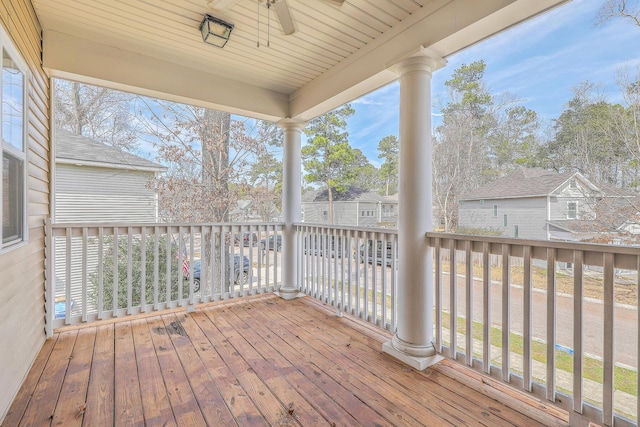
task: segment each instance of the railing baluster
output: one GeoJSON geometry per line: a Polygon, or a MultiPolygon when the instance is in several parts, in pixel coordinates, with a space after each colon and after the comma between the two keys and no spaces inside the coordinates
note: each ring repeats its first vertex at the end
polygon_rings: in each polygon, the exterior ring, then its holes
{"type": "Polygon", "coordinates": [[[491,330],[491,297],[491,277],[490,272],[491,268],[490,261],[490,244],[487,242],[483,242],[483,314],[483,365],[485,374],[490,374],[491,370],[491,338],[490,334],[491,330]]]}
{"type": "Polygon", "coordinates": [[[531,352],[532,338],[532,280],[531,257],[531,247],[526,245],[523,249],[524,272],[523,274],[523,390],[530,392],[532,385],[532,356],[531,352]]]}
{"type": "Polygon", "coordinates": [[[103,273],[104,263],[103,259],[104,253],[104,232],[103,227],[98,227],[98,264],[97,268],[98,282],[98,291],[97,300],[98,304],[97,311],[98,309],[97,317],[98,321],[103,319],[104,303],[104,271],[103,273]]]}
{"type": "Polygon", "coordinates": [[[451,238],[449,247],[450,257],[450,335],[450,357],[457,361],[457,283],[456,285],[457,274],[456,240],[452,239],[451,238]]]}
{"type": "Polygon", "coordinates": [[[442,265],[441,242],[441,238],[435,238],[434,241],[435,281],[435,343],[437,353],[442,353],[442,310],[443,312],[442,303],[442,265]]]}
{"type": "Polygon", "coordinates": [[[504,243],[502,246],[502,379],[506,382],[510,382],[510,296],[510,245],[504,243]]]}
{"type": "Polygon", "coordinates": [[[392,253],[388,253],[388,244],[391,243],[387,238],[388,236],[387,234],[383,234],[385,242],[383,245],[383,259],[384,261],[383,266],[383,270],[381,288],[381,311],[380,315],[382,320],[382,324],[380,326],[384,329],[386,329],[387,315],[386,301],[387,295],[387,277],[388,273],[393,274],[393,270],[389,271],[390,268],[392,268],[391,261],[387,266],[387,259],[392,260],[392,253]]]}
{"type": "Polygon", "coordinates": [[[465,277],[466,293],[466,347],[465,351],[466,357],[466,362],[468,366],[473,366],[473,286],[473,275],[472,262],[471,241],[467,240],[465,243],[465,265],[466,273],[465,277]]]}
{"type": "Polygon", "coordinates": [[[158,310],[159,294],[159,274],[160,262],[159,258],[160,236],[160,229],[157,225],[154,228],[154,252],[153,275],[153,310],[158,310]]]}
{"type": "MultiPolygon", "coordinates": [[[[179,271],[181,271],[181,266],[180,268],[181,261],[177,252],[174,256],[172,249],[172,230],[171,226],[167,226],[166,241],[166,248],[165,271],[165,308],[169,308],[171,299],[171,269],[172,257],[176,256],[179,271]]],[[[179,252],[179,249],[176,250],[179,252]]]]}
{"type": "Polygon", "coordinates": [[[133,259],[132,238],[133,240],[132,232],[132,228],[130,225],[127,229],[127,314],[132,315],[133,295],[132,271],[133,265],[133,259]]]}
{"type": "Polygon", "coordinates": [[[603,345],[603,424],[609,426],[613,426],[614,410],[613,412],[614,362],[614,258],[614,254],[610,253],[604,253],[604,269],[603,273],[604,291],[604,310],[603,333],[604,340],[603,345]]]}
{"type": "Polygon", "coordinates": [[[114,227],[113,230],[113,278],[112,303],[113,317],[118,317],[119,299],[118,295],[119,293],[119,282],[118,271],[119,257],[118,253],[119,241],[119,232],[118,227],[114,227]]]}
{"type": "Polygon", "coordinates": [[[574,350],[573,361],[573,411],[582,414],[583,400],[582,392],[583,386],[583,369],[582,365],[583,349],[583,259],[584,255],[582,251],[574,251],[573,268],[574,284],[573,288],[574,295],[573,299],[574,303],[573,336],[573,346],[574,350]]]}
{"type": "Polygon", "coordinates": [[[82,302],[82,312],[81,316],[82,322],[87,322],[87,306],[88,302],[87,293],[87,277],[88,273],[87,264],[87,255],[88,251],[87,246],[88,232],[87,227],[82,227],[82,254],[81,258],[82,262],[82,278],[81,282],[82,286],[81,296],[82,302]]]}
{"type": "Polygon", "coordinates": [[[392,317],[390,332],[395,332],[396,328],[396,317],[397,309],[396,305],[397,285],[397,263],[398,251],[397,234],[394,234],[392,239],[393,243],[392,248],[391,271],[392,282],[391,285],[391,319],[392,317]]]}
{"type": "Polygon", "coordinates": [[[547,351],[546,396],[548,401],[555,402],[555,355],[556,333],[555,325],[556,307],[556,300],[555,296],[556,288],[556,248],[548,248],[547,251],[547,351]]]}
{"type": "MultiPolygon", "coordinates": [[[[194,239],[194,227],[190,225],[189,230],[189,271],[188,294],[188,305],[193,307],[194,301],[194,265],[195,261],[194,256],[194,248],[195,244],[194,239]]],[[[202,275],[202,263],[200,271],[202,275]]],[[[191,311],[189,308],[187,310],[191,311]]],[[[182,297],[182,295],[179,296],[182,297]]]]}
{"type": "Polygon", "coordinates": [[[71,314],[71,301],[72,267],[72,228],[67,226],[66,231],[66,241],[65,276],[65,324],[68,325],[70,324],[71,314]]]}
{"type": "Polygon", "coordinates": [[[141,312],[147,312],[146,289],[146,236],[146,227],[142,225],[141,230],[141,260],[140,264],[141,268],[140,275],[140,298],[141,312]]]}

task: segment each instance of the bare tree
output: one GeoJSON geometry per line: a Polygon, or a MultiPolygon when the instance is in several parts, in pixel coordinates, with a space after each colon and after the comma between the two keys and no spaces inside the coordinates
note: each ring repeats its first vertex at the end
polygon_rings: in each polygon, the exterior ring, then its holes
{"type": "Polygon", "coordinates": [[[612,19],[621,18],[630,21],[640,27],[640,2],[637,0],[606,0],[601,7],[595,19],[596,25],[603,25],[612,19]]]}
{"type": "Polygon", "coordinates": [[[134,117],[131,107],[134,96],[127,93],[106,88],[78,83],[70,81],[54,79],[55,95],[55,123],[57,127],[67,130],[76,135],[82,135],[124,150],[131,150],[136,148],[138,140],[134,117]]]}

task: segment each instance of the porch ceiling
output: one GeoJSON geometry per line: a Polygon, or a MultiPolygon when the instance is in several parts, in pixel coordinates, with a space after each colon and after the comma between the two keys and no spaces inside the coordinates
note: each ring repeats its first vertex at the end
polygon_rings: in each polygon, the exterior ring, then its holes
{"type": "Polygon", "coordinates": [[[257,35],[257,0],[241,0],[224,12],[210,11],[205,0],[31,0],[43,29],[44,65],[52,75],[214,108],[248,116],[275,120],[287,117],[309,119],[388,83],[398,77],[387,68],[399,59],[427,48],[437,55],[445,57],[502,30],[568,0],[398,0],[346,0],[340,8],[325,0],[287,0],[298,31],[288,36],[283,35],[277,22],[272,19],[270,47],[266,47],[265,8],[262,9],[260,49],[256,47],[257,35]],[[236,25],[224,50],[203,43],[197,27],[207,11],[236,25]]]}

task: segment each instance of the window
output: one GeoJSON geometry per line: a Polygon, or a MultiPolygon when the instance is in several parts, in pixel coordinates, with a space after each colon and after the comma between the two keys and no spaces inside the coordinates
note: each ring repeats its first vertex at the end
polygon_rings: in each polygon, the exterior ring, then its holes
{"type": "Polygon", "coordinates": [[[385,216],[390,216],[394,215],[394,205],[388,204],[383,204],[382,207],[382,215],[385,216]]]}
{"type": "Polygon", "coordinates": [[[499,205],[495,204],[493,206],[493,216],[496,217],[498,216],[498,206],[499,205]]]}
{"type": "Polygon", "coordinates": [[[519,232],[518,225],[514,225],[514,238],[518,238],[519,236],[519,232]]]}
{"type": "Polygon", "coordinates": [[[328,211],[323,211],[323,219],[326,221],[328,221],[328,211]]]}
{"type": "Polygon", "coordinates": [[[578,202],[573,201],[567,203],[567,219],[577,219],[578,206],[578,202]]]}
{"type": "Polygon", "coordinates": [[[3,46],[2,51],[2,73],[0,77],[1,99],[2,103],[0,129],[2,136],[0,140],[0,148],[2,155],[2,161],[0,165],[0,172],[2,176],[2,185],[0,189],[0,215],[2,219],[2,227],[0,231],[0,251],[27,240],[26,223],[26,157],[25,128],[26,101],[25,82],[25,66],[13,47],[5,44],[7,37],[0,31],[0,42],[3,46]]]}
{"type": "Polygon", "coordinates": [[[484,200],[480,200],[480,206],[483,207],[484,205],[484,200]]]}
{"type": "Polygon", "coordinates": [[[503,225],[506,227],[508,224],[508,218],[507,214],[504,214],[503,219],[503,225]]]}

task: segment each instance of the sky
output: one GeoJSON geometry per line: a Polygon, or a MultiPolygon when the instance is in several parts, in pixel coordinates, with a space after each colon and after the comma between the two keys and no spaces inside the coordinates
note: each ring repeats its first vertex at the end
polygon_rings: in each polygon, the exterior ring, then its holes
{"type": "MultiPolygon", "coordinates": [[[[620,19],[610,21],[602,26],[595,26],[595,18],[604,0],[574,0],[569,3],[492,37],[447,58],[447,65],[434,73],[432,80],[432,123],[434,127],[440,122],[439,100],[446,99],[445,83],[454,71],[462,65],[482,60],[486,63],[484,79],[490,94],[508,93],[518,98],[520,104],[537,112],[543,123],[549,123],[561,114],[565,105],[573,96],[571,89],[585,80],[601,85],[600,89],[610,102],[622,101],[616,85],[616,76],[621,67],[636,68],[640,66],[640,27],[620,19]]],[[[357,111],[349,120],[348,129],[350,146],[361,149],[374,165],[379,166],[377,147],[379,141],[387,135],[398,135],[399,84],[395,82],[350,103],[357,111]]]]}

